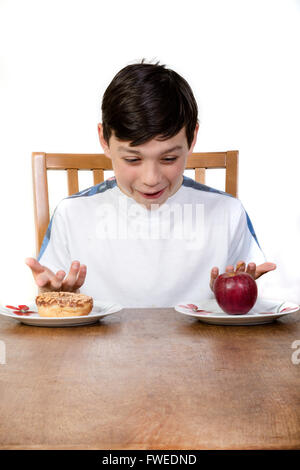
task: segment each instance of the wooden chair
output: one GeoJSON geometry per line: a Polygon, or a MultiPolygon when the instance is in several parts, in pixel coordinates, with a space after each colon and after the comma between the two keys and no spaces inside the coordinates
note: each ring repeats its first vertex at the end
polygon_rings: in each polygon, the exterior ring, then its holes
{"type": "MultiPolygon", "coordinates": [[[[34,208],[36,240],[36,250],[38,255],[45,234],[50,221],[47,170],[66,170],[68,182],[68,196],[79,192],[78,175],[78,170],[89,170],[93,171],[93,175],[94,185],[104,181],[104,170],[112,170],[111,160],[103,154],[60,154],[33,152],[32,157],[33,186],[34,194],[34,208]]],[[[213,169],[222,168],[226,170],[225,191],[237,198],[238,190],[238,151],[194,153],[188,158],[186,169],[195,169],[195,180],[205,185],[205,169],[213,169]]]]}

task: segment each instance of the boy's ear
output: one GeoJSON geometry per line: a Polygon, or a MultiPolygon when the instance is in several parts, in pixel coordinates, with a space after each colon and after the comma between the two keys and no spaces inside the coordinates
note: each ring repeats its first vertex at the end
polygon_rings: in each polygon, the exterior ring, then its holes
{"type": "Polygon", "coordinates": [[[189,152],[190,155],[192,153],[195,146],[197,140],[197,136],[199,128],[199,123],[197,123],[195,127],[193,140],[190,147],[189,152]]]}
{"type": "Polygon", "coordinates": [[[102,123],[99,123],[98,126],[98,133],[100,144],[102,147],[105,155],[110,158],[110,151],[109,146],[105,139],[104,140],[103,132],[103,128],[102,123]]]}

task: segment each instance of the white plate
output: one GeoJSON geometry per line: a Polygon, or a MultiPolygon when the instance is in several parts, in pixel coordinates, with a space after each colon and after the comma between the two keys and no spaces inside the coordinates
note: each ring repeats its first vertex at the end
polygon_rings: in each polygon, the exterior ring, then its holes
{"type": "Polygon", "coordinates": [[[180,313],[198,318],[200,321],[211,324],[220,325],[255,325],[274,322],[276,319],[297,311],[300,309],[299,305],[291,302],[259,298],[253,308],[247,314],[241,315],[230,315],[226,313],[220,308],[215,299],[208,299],[197,302],[189,303],[181,303],[175,306],[174,309],[180,313]]]}
{"type": "MultiPolygon", "coordinates": [[[[37,307],[35,303],[28,303],[29,310],[36,312],[26,316],[21,316],[12,312],[13,310],[4,306],[0,306],[0,316],[8,317],[25,324],[34,326],[57,327],[74,326],[85,325],[95,323],[100,319],[117,312],[124,308],[119,304],[96,301],[94,301],[94,305],[92,310],[89,314],[84,316],[62,317],[40,317],[37,312],[37,307]]],[[[13,306],[17,305],[12,304],[13,306]]]]}

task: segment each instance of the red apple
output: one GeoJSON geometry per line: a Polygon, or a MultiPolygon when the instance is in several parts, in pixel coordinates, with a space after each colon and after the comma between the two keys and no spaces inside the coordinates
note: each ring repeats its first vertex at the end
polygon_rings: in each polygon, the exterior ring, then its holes
{"type": "Polygon", "coordinates": [[[227,273],[224,273],[218,276],[214,283],[214,292],[217,302],[223,311],[229,314],[236,315],[241,315],[245,314],[251,310],[255,303],[257,298],[257,286],[255,281],[252,276],[244,272],[231,272],[227,273]]]}

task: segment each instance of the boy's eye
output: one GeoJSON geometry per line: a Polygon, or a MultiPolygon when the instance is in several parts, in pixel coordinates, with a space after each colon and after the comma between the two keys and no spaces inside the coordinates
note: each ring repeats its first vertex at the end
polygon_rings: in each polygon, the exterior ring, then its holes
{"type": "MultiPolygon", "coordinates": [[[[178,157],[167,157],[162,160],[165,163],[170,163],[176,160],[177,160],[178,157]]],[[[129,158],[124,158],[125,161],[129,163],[135,163],[139,161],[141,160],[137,158],[136,159],[134,158],[135,159],[129,158]]]]}
{"type": "Polygon", "coordinates": [[[139,161],[139,159],[129,159],[125,158],[124,160],[127,162],[132,163],[139,161]]]}

